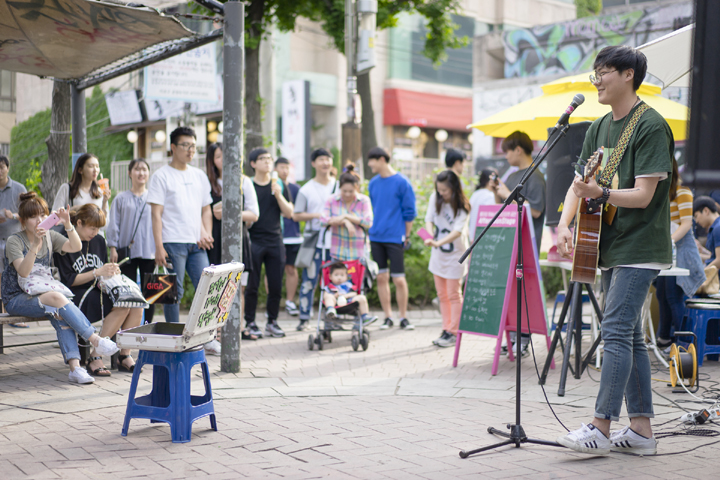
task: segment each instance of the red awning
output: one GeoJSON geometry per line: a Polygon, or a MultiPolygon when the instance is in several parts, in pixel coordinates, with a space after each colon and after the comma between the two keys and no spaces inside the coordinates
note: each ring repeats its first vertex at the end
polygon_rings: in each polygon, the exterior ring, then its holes
{"type": "Polygon", "coordinates": [[[424,93],[399,89],[384,89],[384,125],[402,125],[435,128],[442,128],[447,130],[464,131],[468,124],[472,123],[472,97],[464,98],[424,93]]]}

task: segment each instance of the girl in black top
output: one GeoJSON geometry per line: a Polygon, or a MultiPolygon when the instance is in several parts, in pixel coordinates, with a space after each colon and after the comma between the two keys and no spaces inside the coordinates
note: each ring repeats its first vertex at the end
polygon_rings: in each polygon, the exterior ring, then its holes
{"type": "MultiPolygon", "coordinates": [[[[121,273],[116,263],[108,263],[106,242],[102,236],[98,235],[99,229],[104,226],[106,221],[104,212],[94,204],[85,204],[70,215],[82,243],[80,251],[63,255],[55,254],[55,263],[58,268],[62,282],[70,287],[75,295],[73,301],[91,322],[96,322],[104,318],[100,337],[112,337],[119,330],[139,326],[142,319],[142,308],[114,308],[110,297],[101,291],[95,281],[100,277],[109,277],[121,273]]],[[[97,376],[110,376],[110,371],[104,367],[101,356],[93,349],[86,368],[90,374],[97,376]]],[[[120,351],[118,370],[132,372],[135,364],[127,348],[120,351]]]]}

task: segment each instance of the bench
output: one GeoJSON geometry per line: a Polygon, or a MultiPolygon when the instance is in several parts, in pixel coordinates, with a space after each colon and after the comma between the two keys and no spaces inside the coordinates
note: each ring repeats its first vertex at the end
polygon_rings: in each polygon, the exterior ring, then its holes
{"type": "Polygon", "coordinates": [[[7,313],[0,313],[0,354],[4,354],[4,348],[27,346],[56,342],[56,339],[47,341],[34,342],[12,345],[4,345],[4,331],[3,333],[4,326],[13,323],[24,323],[46,321],[50,321],[45,318],[36,318],[20,316],[13,316],[7,313]]]}

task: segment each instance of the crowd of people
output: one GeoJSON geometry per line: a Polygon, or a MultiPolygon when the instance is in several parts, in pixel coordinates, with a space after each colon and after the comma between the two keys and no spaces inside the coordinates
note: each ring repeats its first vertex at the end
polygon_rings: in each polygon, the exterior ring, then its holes
{"type": "MultiPolygon", "coordinates": [[[[65,361],[71,367],[70,381],[89,384],[95,377],[112,375],[101,358],[118,350],[110,338],[120,330],[154,321],[155,308],[118,308],[98,286],[98,279],[121,274],[135,280],[162,267],[177,275],[177,302],[163,306],[166,322],[178,322],[185,274],[196,288],[204,267],[222,262],[223,144],[215,142],[207,147],[204,171],[191,165],[196,152],[196,134],[190,127],[179,127],[170,134],[171,161],[151,175],[150,165],[142,157],[131,161],[128,167],[131,189],[118,193],[110,203],[111,191],[101,180],[99,158],[88,152],[77,159],[69,182],[61,184],[51,209],[59,218],[57,226],[43,229],[39,224],[51,213],[43,199],[9,177],[9,160],[0,156],[0,233],[3,280],[2,299],[9,314],[52,318],[65,361]],[[58,280],[70,289],[67,295],[54,291],[31,295],[23,286],[33,266],[58,268],[58,280]],[[90,343],[92,349],[86,364],[80,368],[76,334],[90,343]],[[99,334],[91,324],[103,320],[99,334]],[[32,308],[23,303],[33,298],[32,308]]],[[[361,193],[361,178],[350,162],[338,176],[330,151],[320,147],[309,156],[315,175],[301,186],[289,181],[292,165],[283,157],[275,159],[269,150],[257,147],[247,155],[254,177],[242,176],[242,230],[244,272],[241,281],[245,324],[241,339],[248,340],[286,335],[277,322],[285,279],[285,309],[290,316],[299,316],[298,331],[308,330],[313,314],[313,300],[322,269],[331,263],[360,259],[377,263],[376,287],[383,312],[382,330],[398,325],[403,331],[415,328],[407,318],[408,290],[403,261],[417,213],[415,192],[409,180],[393,168],[390,154],[380,146],[370,150],[367,161],[374,175],[369,183],[367,196],[361,193]],[[265,327],[262,331],[257,323],[258,294],[263,269],[266,293],[265,327]],[[393,314],[390,281],[394,284],[398,317],[393,314]]],[[[462,306],[462,281],[468,270],[456,261],[468,246],[468,225],[472,236],[479,205],[499,203],[527,167],[533,144],[525,134],[517,132],[502,144],[510,164],[520,169],[503,184],[495,170],[482,170],[475,193],[468,199],[463,191],[464,153],[451,149],[446,152],[447,169],[438,174],[425,216],[425,227],[433,236],[423,242],[432,250],[428,270],[433,274],[443,320],[443,332],[433,343],[444,348],[455,344],[462,306]]],[[[544,213],[544,182],[540,175],[528,196],[534,217],[541,226],[544,213]]],[[[360,310],[366,325],[377,319],[369,315],[367,300],[356,292],[342,295],[362,303],[360,310]]],[[[135,365],[129,351],[120,351],[118,370],[132,372],[135,365]]],[[[207,353],[220,355],[220,341],[214,340],[205,345],[207,353]]]]}

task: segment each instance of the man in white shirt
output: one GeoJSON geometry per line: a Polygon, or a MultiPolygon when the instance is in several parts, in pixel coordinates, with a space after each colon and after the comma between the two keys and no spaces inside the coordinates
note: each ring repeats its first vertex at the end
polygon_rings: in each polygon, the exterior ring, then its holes
{"type": "MultiPolygon", "coordinates": [[[[300,188],[295,203],[293,220],[297,222],[306,222],[305,235],[312,231],[322,230],[319,219],[326,201],[336,189],[336,180],[331,173],[333,165],[332,155],[325,148],[320,148],[313,151],[311,155],[311,164],[315,171],[315,176],[300,188]]],[[[312,265],[303,269],[299,295],[300,322],[296,330],[305,330],[312,315],[312,304],[322,262],[328,258],[322,258],[323,246],[326,252],[329,252],[331,237],[329,230],[323,239],[320,235],[317,243],[312,265]]]]}
{"type": "Polygon", "coordinates": [[[178,303],[164,306],[165,321],[175,323],[179,321],[179,302],[183,295],[183,283],[186,270],[196,289],[203,270],[209,263],[206,250],[211,248],[213,244],[212,230],[211,191],[209,180],[204,172],[190,165],[196,150],[196,134],[190,127],[179,127],[170,134],[172,157],[172,161],[153,174],[149,182],[147,202],[151,207],[153,232],[156,250],[155,261],[157,265],[167,267],[172,264],[170,271],[177,274],[178,294],[178,303]]]}

